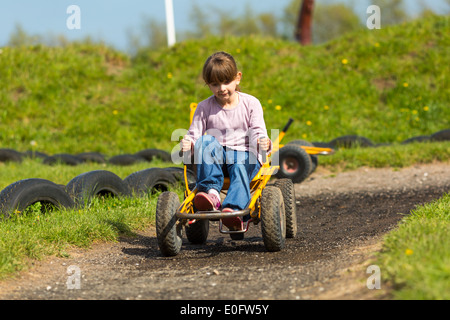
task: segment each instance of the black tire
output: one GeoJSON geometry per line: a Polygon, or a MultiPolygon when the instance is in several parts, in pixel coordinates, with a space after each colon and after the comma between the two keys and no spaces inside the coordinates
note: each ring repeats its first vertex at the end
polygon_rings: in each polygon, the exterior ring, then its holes
{"type": "Polygon", "coordinates": [[[408,144],[418,142],[416,143],[422,142],[426,142],[430,141],[430,136],[423,135],[421,136],[416,136],[405,140],[400,144],[408,144]]]}
{"type": "Polygon", "coordinates": [[[84,152],[86,153],[82,153],[75,155],[84,162],[91,163],[99,163],[101,164],[106,163],[105,157],[103,154],[96,152],[84,152]]]}
{"type": "MultiPolygon", "coordinates": [[[[310,142],[303,140],[294,140],[288,143],[288,145],[293,144],[301,146],[314,147],[314,145],[310,142]]],[[[312,174],[316,169],[318,165],[318,156],[316,155],[309,155],[311,159],[312,164],[310,174],[312,174]]]]}
{"type": "Polygon", "coordinates": [[[93,171],[84,173],[72,179],[67,185],[66,189],[73,198],[77,205],[87,205],[93,197],[100,196],[111,196],[115,197],[126,196],[130,196],[131,194],[129,187],[122,179],[112,172],[100,170],[93,171]]]}
{"type": "Polygon", "coordinates": [[[45,207],[52,206],[58,208],[70,208],[74,207],[74,202],[63,187],[47,180],[32,178],[18,181],[10,185],[0,192],[0,212],[8,218],[12,212],[16,211],[23,212],[28,207],[40,201],[45,207]]]}
{"type": "Polygon", "coordinates": [[[53,165],[62,164],[72,166],[76,166],[82,163],[83,161],[79,158],[73,155],[69,154],[62,153],[60,154],[56,154],[48,157],[43,160],[43,163],[47,165],[53,165]]]}
{"type": "Polygon", "coordinates": [[[295,190],[293,182],[289,179],[280,179],[275,182],[274,186],[280,188],[283,198],[284,205],[285,209],[286,223],[286,238],[295,238],[297,234],[297,228],[298,230],[297,222],[296,201],[295,194],[295,190]]]}
{"type": "Polygon", "coordinates": [[[230,236],[231,239],[236,241],[240,241],[244,239],[244,233],[231,233],[230,236]]]}
{"type": "Polygon", "coordinates": [[[37,151],[31,150],[27,150],[29,151],[24,152],[24,155],[29,158],[32,159],[42,159],[42,160],[47,158],[48,156],[47,154],[37,151]]]}
{"type": "Polygon", "coordinates": [[[119,166],[127,166],[132,165],[136,163],[143,162],[146,160],[136,155],[130,154],[123,154],[121,155],[117,155],[110,158],[108,162],[111,164],[119,166]]]}
{"type": "Polygon", "coordinates": [[[0,149],[0,162],[22,162],[23,154],[19,152],[12,149],[0,149]]]}
{"type": "Polygon", "coordinates": [[[326,142],[312,142],[312,143],[315,147],[322,148],[333,148],[333,147],[330,143],[326,142]]]}
{"type": "Polygon", "coordinates": [[[123,180],[129,187],[132,193],[138,196],[143,196],[147,194],[151,194],[160,191],[169,191],[170,187],[175,185],[177,181],[171,173],[164,170],[160,168],[151,168],[143,170],[131,174],[123,180]]]}
{"type": "Polygon", "coordinates": [[[266,186],[261,195],[261,227],[264,244],[267,251],[272,252],[280,251],[284,248],[286,235],[285,213],[282,194],[279,188],[272,186],[266,186]]]}
{"type": "Polygon", "coordinates": [[[165,162],[172,162],[170,153],[167,152],[163,150],[155,149],[146,149],[136,153],[136,155],[146,160],[146,161],[150,162],[156,159],[159,159],[165,162]]]}
{"type": "Polygon", "coordinates": [[[305,180],[309,175],[311,171],[312,163],[310,156],[305,152],[307,151],[296,145],[292,144],[290,145],[286,145],[276,152],[272,158],[272,165],[279,165],[280,167],[278,171],[275,175],[278,179],[286,178],[290,179],[295,183],[299,183],[305,180]]]}
{"type": "Polygon", "coordinates": [[[330,145],[334,148],[336,149],[341,148],[345,148],[362,147],[360,148],[369,147],[373,147],[374,145],[372,141],[367,138],[361,136],[353,135],[345,135],[347,136],[342,136],[330,141],[330,145]]]}
{"type": "Polygon", "coordinates": [[[431,135],[431,140],[434,141],[450,141],[450,129],[444,129],[446,130],[442,130],[431,135]]]}
{"type": "Polygon", "coordinates": [[[156,210],[156,230],[158,243],[161,253],[165,256],[175,256],[180,252],[182,243],[181,232],[181,228],[177,228],[177,223],[176,212],[180,205],[180,201],[177,194],[173,192],[163,192],[158,198],[156,210]]]}
{"type": "MultiPolygon", "coordinates": [[[[175,178],[176,180],[181,182],[184,183],[184,168],[178,167],[169,167],[165,168],[161,168],[164,170],[171,173],[175,178]]],[[[187,170],[187,175],[188,183],[189,185],[195,183],[196,183],[196,178],[195,174],[192,170],[188,169],[187,170]]]]}
{"type": "Polygon", "coordinates": [[[204,244],[207,240],[207,239],[209,232],[209,220],[197,220],[196,222],[189,225],[185,227],[185,231],[187,239],[193,244],[204,244]]]}

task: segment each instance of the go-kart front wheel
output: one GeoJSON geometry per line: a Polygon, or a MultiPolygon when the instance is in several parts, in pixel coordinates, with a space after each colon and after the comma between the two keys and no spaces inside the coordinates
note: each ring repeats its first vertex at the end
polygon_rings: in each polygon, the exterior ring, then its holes
{"type": "Polygon", "coordinates": [[[181,228],[177,228],[177,223],[176,212],[180,205],[180,201],[177,194],[173,192],[163,192],[158,198],[156,210],[156,228],[158,243],[161,253],[165,256],[176,256],[180,251],[182,242],[181,233],[181,228]]]}
{"type": "Polygon", "coordinates": [[[261,200],[261,227],[264,244],[267,250],[271,252],[279,251],[283,249],[285,245],[286,233],[286,225],[285,210],[282,193],[279,188],[272,186],[268,186],[262,191],[261,200]]]}

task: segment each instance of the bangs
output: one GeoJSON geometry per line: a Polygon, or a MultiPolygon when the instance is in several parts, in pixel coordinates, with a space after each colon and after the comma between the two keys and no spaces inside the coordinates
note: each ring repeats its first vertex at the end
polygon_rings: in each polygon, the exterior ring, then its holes
{"type": "Polygon", "coordinates": [[[233,58],[215,56],[217,57],[211,57],[205,64],[203,71],[203,78],[206,84],[211,84],[215,83],[219,84],[224,83],[228,83],[232,81],[237,77],[238,71],[235,63],[233,58]]]}

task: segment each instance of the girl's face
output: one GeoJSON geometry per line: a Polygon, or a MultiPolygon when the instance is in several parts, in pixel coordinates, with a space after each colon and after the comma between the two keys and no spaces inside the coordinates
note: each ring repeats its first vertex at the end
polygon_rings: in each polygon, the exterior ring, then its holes
{"type": "Polygon", "coordinates": [[[228,83],[212,83],[208,85],[210,89],[216,98],[223,104],[231,102],[235,96],[237,86],[239,85],[241,80],[242,74],[239,72],[234,80],[228,83]]]}

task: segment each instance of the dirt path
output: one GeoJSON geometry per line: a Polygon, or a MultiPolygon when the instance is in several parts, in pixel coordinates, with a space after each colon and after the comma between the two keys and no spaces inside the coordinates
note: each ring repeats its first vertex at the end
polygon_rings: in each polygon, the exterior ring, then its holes
{"type": "Polygon", "coordinates": [[[124,238],[113,244],[97,244],[90,250],[74,250],[69,258],[52,257],[35,265],[31,270],[24,272],[17,278],[0,283],[0,299],[128,299],[241,300],[271,299],[280,300],[313,299],[371,299],[388,298],[388,292],[382,283],[382,290],[369,290],[366,286],[367,270],[372,254],[380,248],[382,236],[395,227],[402,217],[400,213],[407,214],[418,205],[435,199],[450,191],[450,163],[413,166],[402,170],[382,169],[360,169],[356,171],[333,174],[320,169],[305,182],[296,186],[299,232],[297,239],[288,239],[286,250],[276,253],[268,253],[264,249],[259,226],[252,227],[243,241],[232,241],[229,236],[218,233],[216,223],[212,224],[207,244],[199,246],[184,242],[181,253],[175,258],[164,258],[159,253],[154,229],[150,229],[134,238],[124,238]],[[76,266],[80,276],[80,289],[69,289],[67,285],[69,266],[76,266]]]}

